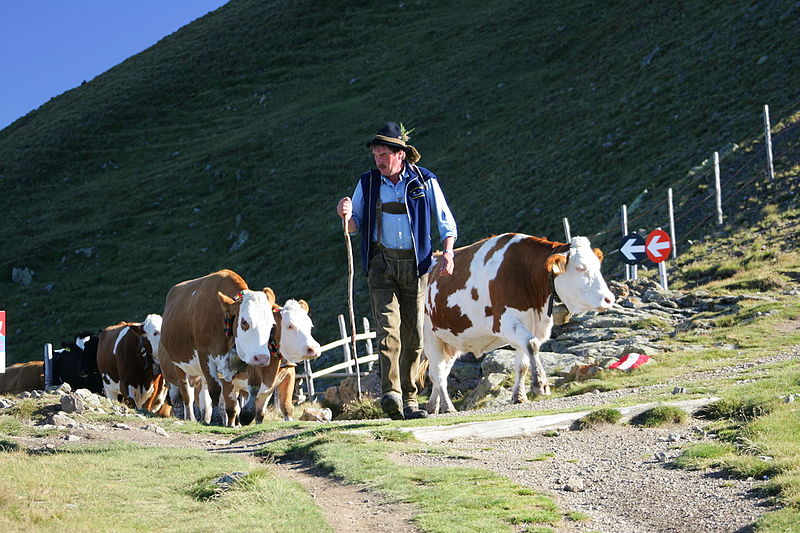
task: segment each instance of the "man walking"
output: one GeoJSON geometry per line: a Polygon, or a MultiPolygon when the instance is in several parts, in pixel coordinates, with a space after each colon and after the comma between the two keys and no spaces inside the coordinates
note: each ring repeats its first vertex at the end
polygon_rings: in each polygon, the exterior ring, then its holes
{"type": "Polygon", "coordinates": [[[453,246],[457,236],[457,227],[435,175],[427,169],[416,166],[421,156],[416,148],[408,143],[408,132],[398,123],[387,122],[366,145],[371,149],[376,167],[361,175],[352,197],[344,197],[337,204],[337,214],[347,222],[347,231],[351,233],[361,232],[361,263],[367,276],[373,314],[376,322],[382,393],[380,404],[385,413],[393,419],[427,418],[427,412],[419,409],[415,380],[422,348],[422,334],[428,273],[432,262],[431,219],[435,220],[444,251],[439,262],[443,276],[453,273],[453,246]]]}

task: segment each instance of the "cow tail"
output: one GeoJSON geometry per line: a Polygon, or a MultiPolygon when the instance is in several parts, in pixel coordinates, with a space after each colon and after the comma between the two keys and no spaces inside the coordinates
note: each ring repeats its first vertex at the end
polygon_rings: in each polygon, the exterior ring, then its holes
{"type": "Polygon", "coordinates": [[[426,385],[426,379],[428,372],[429,365],[429,361],[425,354],[423,353],[417,366],[417,375],[413,377],[419,392],[424,389],[426,385]]]}

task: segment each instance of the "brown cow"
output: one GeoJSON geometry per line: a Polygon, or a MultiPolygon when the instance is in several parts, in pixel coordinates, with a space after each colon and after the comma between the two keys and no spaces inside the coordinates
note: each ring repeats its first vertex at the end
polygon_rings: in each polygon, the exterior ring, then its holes
{"type": "Polygon", "coordinates": [[[6,367],[5,373],[0,374],[0,394],[18,394],[25,391],[44,390],[44,366],[43,361],[30,361],[32,362],[19,363],[6,367]]]}
{"type": "Polygon", "coordinates": [[[429,412],[438,412],[440,399],[446,412],[456,411],[447,393],[447,377],[456,358],[462,353],[472,352],[478,355],[508,344],[516,348],[514,385],[512,395],[512,402],[525,402],[526,396],[522,382],[527,371],[532,368],[531,390],[535,394],[549,394],[549,384],[539,357],[539,346],[549,338],[553,322],[551,305],[553,296],[558,296],[570,312],[575,314],[591,310],[604,311],[613,305],[614,297],[607,287],[600,271],[602,251],[591,248],[588,238],[576,236],[567,244],[521,234],[508,233],[490,238],[456,250],[454,255],[455,267],[453,276],[440,276],[438,268],[432,267],[427,291],[424,342],[424,351],[430,362],[429,371],[432,383],[432,393],[427,407],[429,412]]]}
{"type": "MultiPolygon", "coordinates": [[[[230,382],[238,372],[246,372],[246,365],[267,366],[273,361],[269,346],[276,320],[272,308],[276,298],[272,289],[266,288],[262,291],[251,291],[243,279],[232,270],[223,270],[203,277],[179,283],[169,290],[165,304],[160,354],[164,375],[171,384],[178,387],[184,406],[184,419],[194,420],[194,389],[189,382],[192,376],[199,377],[205,391],[201,407],[204,423],[211,423],[212,406],[217,405],[224,385],[226,390],[222,398],[225,404],[223,420],[226,425],[233,426],[238,423],[239,406],[230,382]]],[[[319,357],[319,344],[307,343],[302,359],[319,357]]]]}
{"type": "Polygon", "coordinates": [[[158,358],[158,350],[162,319],[158,314],[149,314],[143,323],[122,322],[106,328],[100,333],[97,351],[97,366],[102,377],[104,392],[109,399],[116,400],[138,409],[145,409],[155,412],[159,411],[164,403],[168,388],[163,386],[158,358]]]}

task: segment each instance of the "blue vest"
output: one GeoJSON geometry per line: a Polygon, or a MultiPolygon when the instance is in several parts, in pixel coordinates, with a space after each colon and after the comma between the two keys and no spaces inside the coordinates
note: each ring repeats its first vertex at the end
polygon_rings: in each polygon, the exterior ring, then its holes
{"type": "MultiPolygon", "coordinates": [[[[410,221],[415,254],[417,262],[417,273],[420,277],[428,272],[431,265],[432,251],[430,202],[426,193],[427,181],[435,177],[431,172],[424,168],[408,165],[410,177],[406,183],[405,194],[405,202],[410,221]]],[[[363,271],[367,274],[372,244],[372,236],[376,218],[376,204],[380,197],[381,174],[377,169],[373,169],[361,175],[360,180],[365,206],[361,230],[361,254],[363,271]]]]}

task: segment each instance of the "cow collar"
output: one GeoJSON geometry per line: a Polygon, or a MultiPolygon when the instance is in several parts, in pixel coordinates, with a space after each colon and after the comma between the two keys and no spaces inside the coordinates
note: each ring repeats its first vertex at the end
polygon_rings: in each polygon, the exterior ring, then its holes
{"type": "Polygon", "coordinates": [[[557,296],[554,281],[555,276],[551,272],[549,275],[549,280],[551,288],[551,292],[548,303],[547,312],[547,316],[550,317],[552,316],[553,307],[554,305],[554,301],[557,296]]]}

